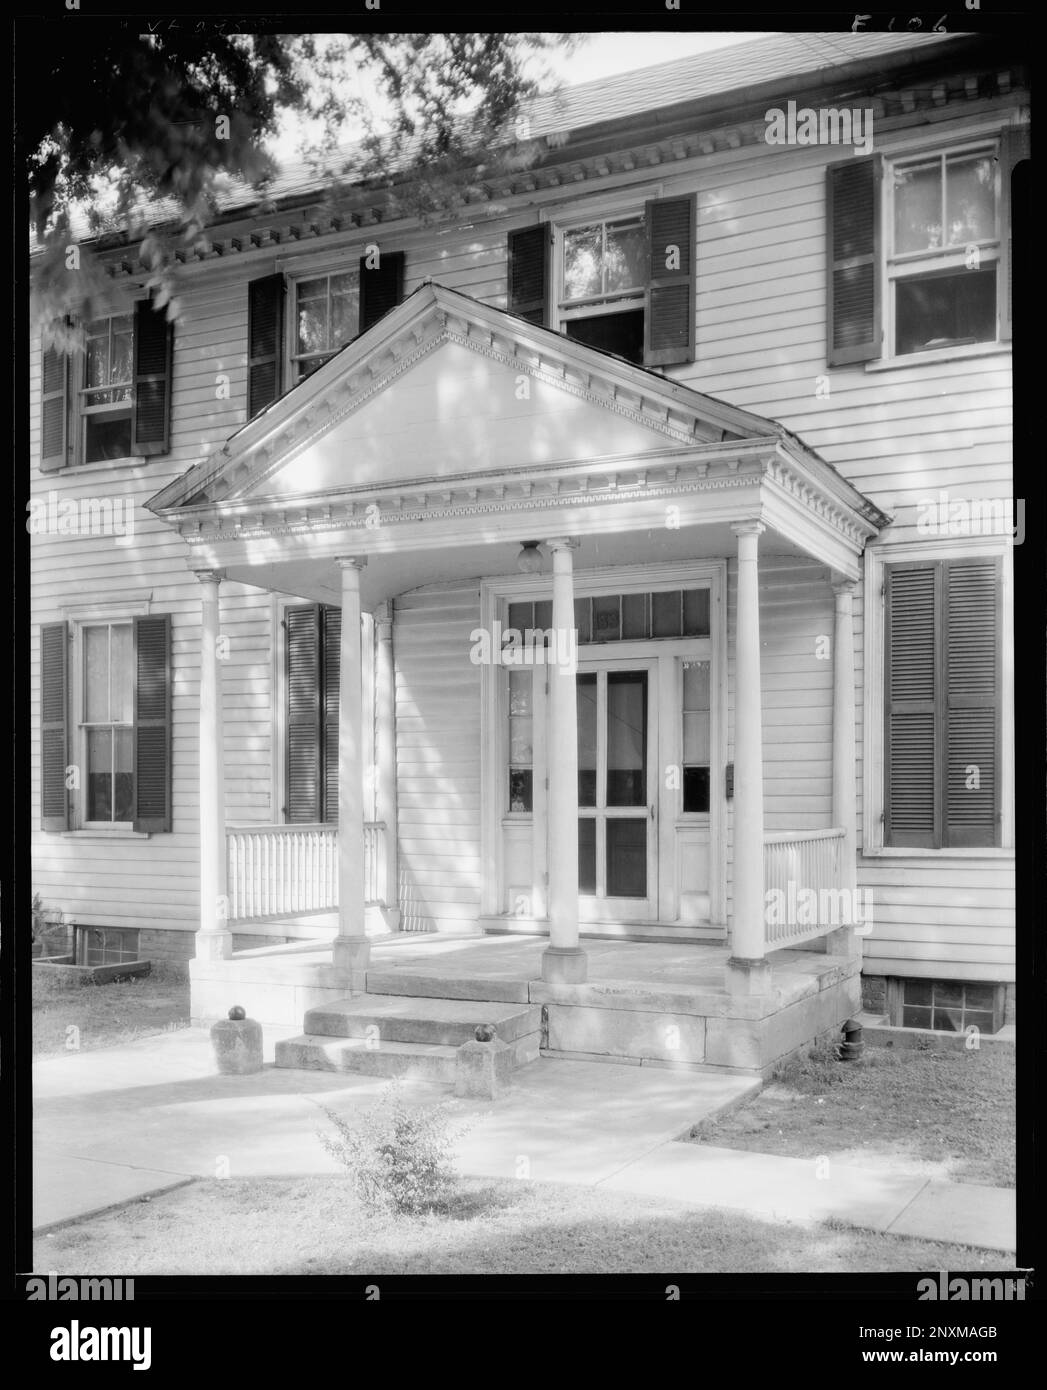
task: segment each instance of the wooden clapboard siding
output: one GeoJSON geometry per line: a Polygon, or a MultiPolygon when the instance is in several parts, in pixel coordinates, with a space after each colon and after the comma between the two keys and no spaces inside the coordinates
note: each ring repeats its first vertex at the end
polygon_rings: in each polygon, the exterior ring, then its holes
{"type": "Polygon", "coordinates": [[[416,590],[395,600],[393,641],[396,661],[397,792],[401,910],[407,926],[446,931],[475,927],[480,899],[480,668],[469,661],[470,634],[480,621],[478,583],[416,590]]]}

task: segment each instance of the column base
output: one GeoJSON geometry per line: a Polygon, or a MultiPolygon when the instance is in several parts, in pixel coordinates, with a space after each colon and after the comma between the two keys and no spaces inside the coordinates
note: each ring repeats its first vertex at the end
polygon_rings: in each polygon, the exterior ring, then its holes
{"type": "Polygon", "coordinates": [[[582,949],[550,946],[543,951],[541,963],[541,979],[547,983],[579,984],[587,981],[587,955],[582,949]]]}
{"type": "Polygon", "coordinates": [[[369,963],[370,943],[364,938],[336,938],[332,944],[332,965],[336,970],[345,972],[348,977],[347,983],[353,992],[366,990],[366,971],[369,963]]]}
{"type": "Polygon", "coordinates": [[[725,966],[725,983],[728,994],[735,997],[763,996],[770,993],[771,985],[771,966],[765,959],[746,959],[731,957],[725,966]]]}
{"type": "Polygon", "coordinates": [[[215,961],[229,959],[232,954],[232,931],[198,931],[195,935],[195,960],[215,961]]]}

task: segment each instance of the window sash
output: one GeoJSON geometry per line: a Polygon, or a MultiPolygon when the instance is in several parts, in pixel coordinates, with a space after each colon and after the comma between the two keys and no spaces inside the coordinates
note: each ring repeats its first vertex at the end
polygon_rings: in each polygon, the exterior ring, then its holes
{"type": "Polygon", "coordinates": [[[642,212],[623,216],[596,219],[573,225],[565,225],[560,230],[560,262],[559,275],[560,295],[558,306],[562,317],[579,317],[589,314],[606,312],[609,308],[644,301],[647,287],[645,275],[641,277],[640,283],[611,290],[607,289],[608,228],[625,231],[636,230],[643,237],[645,230],[645,219],[642,212]],[[567,251],[569,238],[573,235],[600,228],[600,275],[601,289],[598,293],[573,297],[567,293],[567,251]]]}
{"type": "Polygon", "coordinates": [[[359,335],[360,295],[359,282],[350,273],[342,271],[300,279],[295,284],[295,312],[293,322],[293,341],[291,359],[300,380],[309,372],[303,368],[317,368],[332,357],[335,353],[359,335]],[[302,346],[300,323],[300,308],[303,303],[324,304],[323,348],[307,349],[302,346]],[[356,300],[356,330],[339,342],[333,341],[333,303],[335,299],[356,300]],[[303,300],[301,292],[304,285],[313,284],[320,280],[324,282],[324,295],[309,295],[303,300]],[[332,290],[332,280],[348,277],[350,282],[346,292],[332,290]]]}

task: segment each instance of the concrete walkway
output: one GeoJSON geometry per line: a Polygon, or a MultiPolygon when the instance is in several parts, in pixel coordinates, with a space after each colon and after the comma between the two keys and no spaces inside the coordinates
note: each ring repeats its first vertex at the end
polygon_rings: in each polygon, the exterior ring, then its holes
{"type": "MultiPolygon", "coordinates": [[[[515,1074],[512,1092],[498,1102],[459,1104],[475,1120],[458,1153],[461,1170],[472,1175],[584,1184],[802,1223],[835,1219],[873,1230],[1010,1252],[1015,1248],[1015,1192],[833,1163],[827,1174],[813,1161],[672,1142],[697,1122],[745,1099],[758,1085],[747,1077],[631,1065],[541,1059],[515,1074]]],[[[252,1077],[215,1075],[207,1029],[189,1028],[111,1048],[41,1061],[34,1068],[34,1229],[41,1230],[203,1177],[320,1174],[340,1171],[315,1136],[327,1123],[320,1106],[347,1115],[381,1091],[384,1080],[349,1074],[283,1070],[270,1065],[252,1077]]],[[[419,1101],[447,1098],[447,1089],[418,1083],[410,1088],[419,1101]]],[[[296,1031],[266,1028],[267,1062],[277,1039],[296,1031]]]]}

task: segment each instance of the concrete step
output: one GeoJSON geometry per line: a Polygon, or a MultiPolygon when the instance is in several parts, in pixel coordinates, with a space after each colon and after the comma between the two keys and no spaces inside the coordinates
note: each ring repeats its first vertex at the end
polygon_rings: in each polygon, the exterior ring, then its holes
{"type": "Polygon", "coordinates": [[[387,1042],[418,1043],[455,1047],[473,1039],[477,1025],[485,1023],[494,1026],[500,1039],[509,1044],[529,1034],[539,1033],[541,1026],[541,1006],[516,1004],[489,1000],[475,1001],[393,995],[363,994],[307,1010],[303,1026],[306,1034],[332,1037],[365,1038],[387,1042]]]}
{"type": "Polygon", "coordinates": [[[275,1046],[275,1064],[282,1068],[346,1072],[383,1077],[411,1077],[441,1084],[454,1084],[456,1048],[418,1043],[380,1042],[375,1048],[362,1038],[333,1038],[307,1034],[277,1042],[275,1046]]]}
{"type": "Polygon", "coordinates": [[[366,974],[367,995],[394,995],[428,999],[490,1001],[526,1004],[529,998],[529,982],[525,979],[458,976],[449,972],[440,976],[427,973],[412,973],[405,967],[386,970],[369,968],[366,974]]]}

